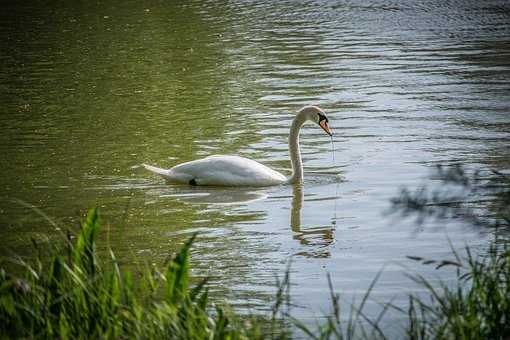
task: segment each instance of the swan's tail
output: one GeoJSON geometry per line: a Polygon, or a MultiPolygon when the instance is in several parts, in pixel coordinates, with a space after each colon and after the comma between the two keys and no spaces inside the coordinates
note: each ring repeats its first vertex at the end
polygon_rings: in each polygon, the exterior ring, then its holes
{"type": "Polygon", "coordinates": [[[172,183],[191,184],[191,182],[189,182],[195,178],[191,175],[184,173],[182,173],[176,172],[171,169],[164,169],[153,166],[146,164],[142,164],[145,168],[146,169],[154,173],[163,177],[168,182],[172,183]]]}
{"type": "Polygon", "coordinates": [[[167,178],[170,176],[170,170],[160,168],[146,164],[142,164],[145,168],[146,169],[154,173],[164,177],[167,178]]]}

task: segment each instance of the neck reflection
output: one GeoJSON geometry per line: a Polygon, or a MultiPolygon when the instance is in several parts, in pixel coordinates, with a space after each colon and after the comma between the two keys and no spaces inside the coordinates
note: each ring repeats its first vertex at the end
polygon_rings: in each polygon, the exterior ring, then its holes
{"type": "Polygon", "coordinates": [[[293,239],[297,240],[301,245],[306,247],[307,249],[299,250],[295,255],[302,255],[308,257],[330,257],[329,247],[334,241],[334,226],[316,226],[302,227],[301,218],[301,211],[303,206],[304,196],[304,191],[302,183],[297,183],[293,185],[293,193],[291,204],[290,226],[293,233],[293,239]]]}

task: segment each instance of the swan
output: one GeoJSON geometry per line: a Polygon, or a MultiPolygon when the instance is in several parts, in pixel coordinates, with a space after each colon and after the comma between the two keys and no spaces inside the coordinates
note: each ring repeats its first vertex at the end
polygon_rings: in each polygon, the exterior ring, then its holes
{"type": "Polygon", "coordinates": [[[324,111],[316,106],[304,106],[297,114],[292,122],[288,139],[290,158],[292,166],[292,174],[288,178],[279,172],[251,159],[237,156],[223,155],[214,155],[201,159],[179,164],[170,169],[163,169],[147,164],[142,164],[146,169],[164,178],[171,183],[207,186],[253,186],[258,187],[298,183],[303,183],[303,170],[299,144],[299,133],[302,126],[309,121],[317,124],[331,137],[332,131],[328,124],[328,119],[324,111]]]}

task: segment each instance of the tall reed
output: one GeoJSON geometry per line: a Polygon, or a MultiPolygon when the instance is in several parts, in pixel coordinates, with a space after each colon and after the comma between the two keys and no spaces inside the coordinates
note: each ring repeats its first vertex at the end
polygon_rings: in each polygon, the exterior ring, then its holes
{"type": "Polygon", "coordinates": [[[110,261],[100,261],[96,249],[96,241],[99,228],[99,217],[96,209],[92,209],[88,214],[75,243],[67,242],[65,247],[55,250],[50,259],[37,258],[32,264],[17,258],[16,262],[21,265],[23,273],[20,277],[7,273],[3,268],[0,272],[0,333],[2,337],[15,338],[25,337],[32,338],[139,338],[200,339],[221,339],[262,338],[261,332],[256,323],[242,322],[222,307],[213,308],[210,304],[204,280],[192,288],[189,284],[189,250],[194,238],[190,238],[162,271],[147,268],[144,272],[135,277],[130,271],[122,269],[110,250],[110,261]]]}

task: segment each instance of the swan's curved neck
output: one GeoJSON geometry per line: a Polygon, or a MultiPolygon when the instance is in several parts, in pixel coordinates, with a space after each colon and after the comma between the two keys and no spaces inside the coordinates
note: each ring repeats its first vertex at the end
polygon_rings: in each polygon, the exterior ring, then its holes
{"type": "Polygon", "coordinates": [[[288,183],[303,183],[303,170],[299,142],[299,134],[301,126],[305,123],[306,119],[301,115],[297,115],[293,121],[290,130],[288,142],[289,142],[289,148],[290,158],[292,166],[292,175],[287,179],[288,183]]]}

